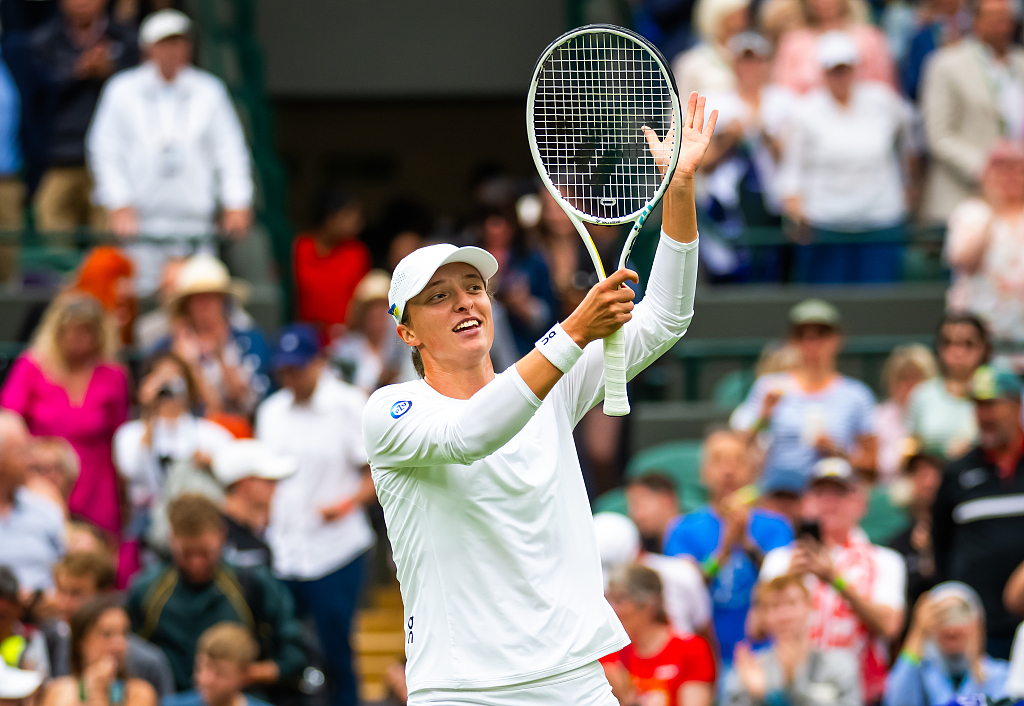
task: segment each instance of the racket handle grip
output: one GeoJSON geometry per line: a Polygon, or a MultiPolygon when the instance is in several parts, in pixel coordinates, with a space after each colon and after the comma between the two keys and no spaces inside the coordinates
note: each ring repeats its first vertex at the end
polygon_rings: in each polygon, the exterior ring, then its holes
{"type": "Polygon", "coordinates": [[[625,337],[621,328],[603,339],[605,383],[605,397],[602,411],[609,416],[624,416],[629,414],[630,409],[627,392],[625,349],[625,337]]]}

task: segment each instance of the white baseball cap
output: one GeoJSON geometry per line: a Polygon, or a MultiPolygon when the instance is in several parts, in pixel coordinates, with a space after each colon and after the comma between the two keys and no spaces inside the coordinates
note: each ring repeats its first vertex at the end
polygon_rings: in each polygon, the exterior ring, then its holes
{"type": "Polygon", "coordinates": [[[164,9],[151,14],[142,21],[139,31],[139,44],[143,47],[147,47],[169,37],[182,35],[187,36],[191,29],[192,23],[188,16],[180,11],[172,9],[164,9]]]}
{"type": "Polygon", "coordinates": [[[822,34],[818,41],[818,57],[819,63],[824,70],[830,70],[840,65],[855,66],[860,61],[860,53],[852,36],[848,32],[835,30],[822,34]]]}
{"type": "Polygon", "coordinates": [[[18,669],[7,665],[0,659],[0,699],[26,699],[39,689],[43,680],[43,676],[40,672],[18,669]]]}
{"type": "Polygon", "coordinates": [[[276,455],[266,444],[254,439],[239,439],[231,442],[217,452],[213,459],[213,473],[219,483],[225,488],[245,478],[252,477],[273,480],[281,480],[294,474],[297,469],[297,462],[292,457],[276,455]]]}
{"type": "Polygon", "coordinates": [[[477,269],[485,281],[489,280],[498,270],[498,263],[492,255],[483,249],[471,246],[459,247],[449,244],[436,244],[421,248],[409,254],[399,262],[392,276],[388,299],[390,314],[400,323],[408,300],[419,294],[427,285],[438,269],[444,265],[459,262],[469,264],[477,269]]]}
{"type": "Polygon", "coordinates": [[[602,568],[606,585],[611,572],[622,566],[635,563],[641,547],[641,540],[639,532],[635,525],[628,517],[616,512],[600,512],[593,516],[594,525],[602,568]]]}

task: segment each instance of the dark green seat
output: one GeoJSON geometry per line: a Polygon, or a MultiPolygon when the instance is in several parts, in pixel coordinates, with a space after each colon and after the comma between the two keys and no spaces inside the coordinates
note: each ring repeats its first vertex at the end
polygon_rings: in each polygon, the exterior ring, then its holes
{"type": "Polygon", "coordinates": [[[910,524],[910,518],[905,509],[897,506],[893,505],[887,489],[875,486],[871,491],[867,513],[861,522],[862,528],[874,544],[885,545],[910,524]]]}
{"type": "Polygon", "coordinates": [[[682,512],[690,512],[706,503],[708,498],[707,491],[701,482],[700,473],[702,454],[702,441],[688,440],[664,443],[644,450],[634,456],[627,465],[626,478],[635,478],[650,472],[660,472],[674,481],[682,512]]]}

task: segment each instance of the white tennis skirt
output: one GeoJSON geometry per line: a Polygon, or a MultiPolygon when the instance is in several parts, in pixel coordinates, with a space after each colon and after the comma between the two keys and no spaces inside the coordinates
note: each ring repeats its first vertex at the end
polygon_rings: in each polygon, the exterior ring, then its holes
{"type": "Polygon", "coordinates": [[[420,690],[409,696],[407,706],[618,706],[618,702],[612,693],[611,687],[599,662],[595,661],[582,667],[560,674],[517,685],[475,690],[435,689],[420,690]]]}

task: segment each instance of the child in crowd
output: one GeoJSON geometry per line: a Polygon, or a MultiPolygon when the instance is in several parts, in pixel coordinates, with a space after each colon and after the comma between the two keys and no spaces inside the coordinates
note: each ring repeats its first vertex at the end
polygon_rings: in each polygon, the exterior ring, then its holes
{"type": "Polygon", "coordinates": [[[208,629],[201,635],[197,646],[194,681],[196,686],[194,690],[163,698],[162,706],[268,706],[263,702],[241,692],[248,683],[247,674],[258,653],[258,646],[249,631],[239,623],[221,622],[208,629]]]}
{"type": "Polygon", "coordinates": [[[45,676],[49,674],[49,662],[46,647],[45,639],[39,631],[20,622],[23,606],[19,594],[19,582],[11,569],[5,566],[0,566],[0,663],[15,668],[37,671],[45,676]]]}

